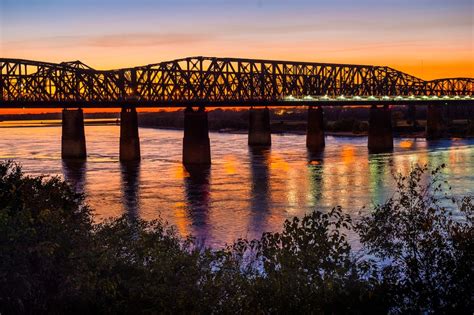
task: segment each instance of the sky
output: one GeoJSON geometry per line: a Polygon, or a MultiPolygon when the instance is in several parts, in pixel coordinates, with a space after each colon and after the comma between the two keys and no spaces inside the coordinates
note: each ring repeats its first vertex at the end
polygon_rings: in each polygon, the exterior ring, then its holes
{"type": "Polygon", "coordinates": [[[474,77],[474,0],[306,0],[128,0],[0,0],[0,56],[7,57],[56,62],[79,60],[99,70],[141,65],[191,56],[243,57],[249,58],[363,64],[387,65],[426,79],[446,77],[474,77]]]}

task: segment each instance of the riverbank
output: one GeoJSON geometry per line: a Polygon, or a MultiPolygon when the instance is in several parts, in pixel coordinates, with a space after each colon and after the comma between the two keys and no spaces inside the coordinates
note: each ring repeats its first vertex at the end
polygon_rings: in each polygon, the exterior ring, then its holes
{"type": "MultiPolygon", "coordinates": [[[[367,136],[369,125],[369,112],[367,108],[352,108],[348,109],[328,108],[325,112],[324,128],[326,135],[349,137],[360,137],[367,136]]],[[[226,110],[216,109],[208,111],[208,127],[210,131],[228,133],[244,134],[248,132],[249,115],[247,110],[226,110]]],[[[270,121],[272,134],[305,134],[307,126],[307,112],[303,109],[281,109],[275,108],[270,110],[270,121]]],[[[407,113],[401,108],[393,108],[392,113],[392,124],[395,137],[406,138],[416,138],[425,137],[426,121],[426,116],[418,113],[411,118],[407,117],[407,113]]],[[[184,125],[184,117],[182,111],[173,112],[139,113],[139,126],[149,128],[182,130],[184,125]]],[[[446,121],[446,137],[465,138],[474,136],[474,123],[468,120],[469,115],[465,115],[462,111],[459,115],[451,114],[450,119],[446,121]]]]}
{"type": "MultiPolygon", "coordinates": [[[[360,137],[367,136],[369,125],[368,121],[369,115],[368,108],[325,108],[324,115],[324,127],[326,135],[348,137],[360,137]]],[[[425,137],[426,121],[426,113],[421,106],[414,114],[409,112],[402,106],[392,108],[392,121],[394,137],[405,138],[416,138],[425,137]]],[[[304,108],[270,108],[271,129],[273,134],[306,134],[307,114],[304,108]]],[[[210,131],[224,133],[245,134],[248,130],[248,110],[234,110],[210,109],[208,113],[208,126],[210,131]]],[[[138,112],[138,119],[139,127],[159,129],[182,130],[184,125],[184,118],[182,110],[175,111],[145,112],[138,112]]],[[[48,127],[61,125],[61,113],[52,114],[6,115],[0,115],[0,128],[11,127],[48,127]]],[[[446,138],[469,138],[474,136],[474,119],[471,112],[464,109],[452,110],[446,119],[446,138]]],[[[120,112],[114,113],[85,113],[85,125],[111,125],[120,123],[120,112]]]]}

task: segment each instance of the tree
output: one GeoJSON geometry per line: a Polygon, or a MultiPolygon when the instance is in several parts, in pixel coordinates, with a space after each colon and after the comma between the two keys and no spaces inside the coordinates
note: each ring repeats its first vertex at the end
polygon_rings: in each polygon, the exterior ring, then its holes
{"type": "Polygon", "coordinates": [[[397,189],[396,194],[385,203],[378,206],[357,224],[361,242],[365,247],[369,255],[373,255],[381,261],[381,276],[394,309],[402,313],[446,313],[468,314],[474,309],[473,299],[474,267],[474,240],[473,217],[474,207],[470,196],[459,200],[449,197],[445,184],[442,180],[442,166],[430,172],[427,167],[415,166],[408,176],[396,176],[397,189]],[[423,184],[423,179],[429,175],[428,184],[423,184]]]}
{"type": "Polygon", "coordinates": [[[251,301],[251,312],[290,313],[345,313],[362,314],[375,311],[381,313],[387,312],[388,306],[379,292],[379,283],[376,274],[372,273],[372,263],[355,255],[348,241],[346,233],[352,229],[352,220],[348,214],[344,214],[339,206],[326,213],[315,211],[300,219],[296,217],[285,221],[283,231],[275,233],[264,233],[260,240],[249,241],[241,240],[232,246],[233,254],[238,253],[246,269],[247,276],[251,281],[246,299],[251,301]],[[254,257],[246,262],[244,257],[254,257]]]}
{"type": "Polygon", "coordinates": [[[78,257],[86,253],[91,238],[92,224],[89,208],[83,204],[83,196],[73,192],[71,188],[57,177],[49,178],[24,176],[20,166],[11,162],[0,163],[0,313],[42,312],[65,308],[69,299],[81,299],[83,295],[83,274],[87,274],[87,268],[78,257]]]}

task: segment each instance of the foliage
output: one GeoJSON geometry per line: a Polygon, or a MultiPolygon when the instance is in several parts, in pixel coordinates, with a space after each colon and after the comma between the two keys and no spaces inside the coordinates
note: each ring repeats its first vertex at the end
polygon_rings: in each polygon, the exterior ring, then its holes
{"type": "Polygon", "coordinates": [[[422,185],[428,169],[417,167],[406,177],[397,176],[397,193],[384,204],[376,206],[371,213],[356,223],[338,207],[327,213],[317,211],[285,221],[282,232],[263,234],[259,240],[239,240],[225,248],[213,250],[201,247],[192,237],[182,239],[172,227],[161,221],[146,222],[125,216],[93,225],[90,209],[84,203],[84,197],[74,192],[61,179],[25,176],[18,165],[7,162],[0,164],[0,313],[261,313],[340,313],[363,314],[367,313],[472,312],[473,254],[472,203],[470,197],[454,203],[456,210],[452,215],[444,206],[446,201],[438,197],[443,187],[439,185],[439,169],[430,174],[433,178],[428,185],[422,185]],[[346,235],[350,230],[359,232],[362,250],[358,253],[352,249],[346,235]]]}
{"type": "Polygon", "coordinates": [[[87,268],[79,257],[87,250],[91,237],[92,224],[89,208],[83,204],[83,196],[74,193],[69,186],[58,178],[29,177],[24,175],[18,165],[9,162],[0,164],[0,313],[9,312],[44,311],[53,307],[63,307],[70,298],[81,298],[81,274],[87,272],[87,268]]]}
{"type": "Polygon", "coordinates": [[[249,241],[241,240],[232,246],[232,251],[243,259],[245,254],[254,253],[254,259],[247,263],[247,272],[253,275],[251,284],[252,294],[245,297],[249,301],[253,301],[253,311],[276,313],[290,313],[294,312],[315,313],[366,313],[372,311],[386,311],[387,307],[382,296],[376,293],[379,288],[375,275],[370,272],[371,264],[366,261],[359,261],[352,252],[345,231],[351,230],[352,224],[350,216],[342,213],[341,207],[335,207],[328,214],[316,211],[304,216],[301,220],[297,218],[285,221],[282,233],[264,233],[260,240],[249,241]]]}
{"type": "Polygon", "coordinates": [[[381,269],[383,280],[390,289],[390,296],[401,313],[418,313],[423,312],[446,313],[471,313],[474,308],[473,301],[474,293],[473,289],[474,277],[473,267],[474,239],[473,219],[474,207],[471,198],[466,197],[459,201],[453,198],[449,199],[443,187],[445,183],[440,178],[442,166],[430,172],[432,177],[427,185],[421,184],[428,171],[427,167],[416,166],[408,176],[396,175],[397,191],[395,195],[382,205],[377,205],[372,213],[362,219],[357,225],[361,242],[367,249],[368,254],[373,255],[386,262],[381,269]],[[445,206],[448,200],[456,205],[457,213],[451,211],[445,206]]]}

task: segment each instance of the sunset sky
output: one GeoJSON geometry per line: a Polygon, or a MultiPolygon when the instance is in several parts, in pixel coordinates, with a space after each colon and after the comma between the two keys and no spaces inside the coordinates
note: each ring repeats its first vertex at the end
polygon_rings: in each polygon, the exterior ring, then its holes
{"type": "Polygon", "coordinates": [[[441,77],[474,76],[473,20],[474,6],[472,0],[290,0],[240,0],[236,1],[198,0],[101,0],[1,0],[1,56],[58,62],[79,59],[95,68],[104,69],[152,63],[189,56],[243,57],[305,61],[388,65],[427,79],[441,77]]]}
{"type": "Polygon", "coordinates": [[[242,0],[235,1],[199,0],[93,0],[1,0],[0,56],[55,62],[79,60],[97,69],[107,69],[140,65],[190,56],[238,57],[321,62],[387,65],[426,79],[446,77],[474,77],[474,5],[472,0],[242,0]]]}

